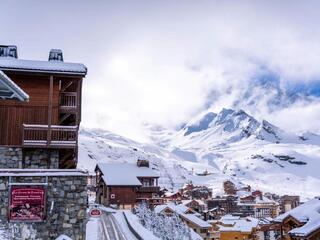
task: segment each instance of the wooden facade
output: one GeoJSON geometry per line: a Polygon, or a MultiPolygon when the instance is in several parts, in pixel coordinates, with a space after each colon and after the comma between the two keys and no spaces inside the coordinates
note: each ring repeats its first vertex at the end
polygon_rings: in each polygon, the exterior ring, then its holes
{"type": "MultiPolygon", "coordinates": [[[[45,149],[57,149],[59,152],[59,163],[61,168],[75,168],[77,161],[78,133],[78,129],[81,119],[81,99],[82,79],[86,73],[86,69],[83,65],[85,72],[79,73],[67,70],[61,71],[54,70],[56,66],[63,66],[64,62],[55,63],[57,62],[36,61],[42,63],[38,66],[48,66],[48,68],[40,71],[39,69],[18,68],[13,64],[12,68],[5,65],[7,60],[0,59],[0,70],[26,93],[29,95],[29,101],[23,102],[13,99],[0,101],[0,145],[10,147],[45,149]]],[[[20,61],[29,61],[25,60],[14,59],[15,63],[19,66],[20,61]]]]}

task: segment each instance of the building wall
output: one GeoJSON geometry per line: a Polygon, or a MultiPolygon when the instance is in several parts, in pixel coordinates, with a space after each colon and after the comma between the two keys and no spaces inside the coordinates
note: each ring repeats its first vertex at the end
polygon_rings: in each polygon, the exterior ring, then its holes
{"type": "MultiPolygon", "coordinates": [[[[49,89],[49,76],[38,76],[18,75],[7,73],[5,73],[29,95],[29,102],[22,102],[15,100],[4,100],[0,101],[0,145],[19,146],[22,144],[22,128],[23,124],[48,124],[48,111],[49,89]]],[[[59,101],[59,84],[58,80],[55,80],[53,90],[53,101],[52,124],[57,124],[59,116],[59,109],[58,105],[59,101]]]]}
{"type": "Polygon", "coordinates": [[[245,234],[240,232],[221,232],[220,235],[220,240],[245,240],[254,239],[252,238],[251,238],[249,234],[245,234]]]}
{"type": "Polygon", "coordinates": [[[108,187],[109,189],[109,194],[110,204],[123,205],[123,204],[128,205],[137,203],[136,202],[136,196],[135,187],[108,187]],[[113,198],[112,199],[112,194],[115,197],[113,198]]]}
{"type": "Polygon", "coordinates": [[[0,146],[0,168],[28,168],[39,169],[37,168],[44,169],[55,169],[59,168],[59,150],[41,149],[26,149],[22,150],[22,148],[16,147],[8,147],[0,146]]]}
{"type": "MultiPolygon", "coordinates": [[[[86,218],[87,199],[86,180],[87,182],[86,176],[56,176],[48,177],[48,184],[46,192],[46,198],[47,210],[46,219],[44,222],[30,223],[12,223],[8,222],[9,198],[9,178],[7,177],[0,176],[0,223],[10,230],[15,232],[14,239],[18,239],[24,234],[30,232],[35,234],[24,239],[29,240],[33,239],[42,240],[54,239],[60,235],[64,234],[70,237],[74,240],[85,240],[86,218]]],[[[12,182],[33,183],[45,182],[45,177],[12,177],[12,182]]]]}

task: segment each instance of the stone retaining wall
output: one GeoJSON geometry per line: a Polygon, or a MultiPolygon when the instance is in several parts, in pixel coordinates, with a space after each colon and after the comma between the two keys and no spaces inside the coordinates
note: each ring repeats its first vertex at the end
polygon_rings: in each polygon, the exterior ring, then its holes
{"type": "MultiPolygon", "coordinates": [[[[85,240],[86,219],[87,197],[86,176],[49,176],[46,192],[46,212],[47,210],[46,219],[44,222],[29,223],[12,223],[8,222],[9,198],[9,177],[0,176],[0,222],[12,232],[16,232],[14,238],[14,239],[18,239],[23,236],[27,238],[23,239],[43,240],[54,239],[60,235],[64,234],[70,237],[74,240],[85,240]]],[[[12,177],[12,182],[33,183],[45,182],[45,177],[12,177]]]]}
{"type": "Polygon", "coordinates": [[[0,168],[22,168],[22,149],[20,148],[2,147],[1,145],[0,150],[0,168]]]}
{"type": "Polygon", "coordinates": [[[0,168],[32,168],[51,169],[55,169],[59,168],[59,150],[35,149],[28,149],[22,150],[22,148],[16,147],[4,147],[0,146],[0,168]]]}

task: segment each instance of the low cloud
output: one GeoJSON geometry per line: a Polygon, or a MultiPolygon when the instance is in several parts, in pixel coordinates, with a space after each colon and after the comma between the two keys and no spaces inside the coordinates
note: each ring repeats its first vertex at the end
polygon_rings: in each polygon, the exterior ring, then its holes
{"type": "Polygon", "coordinates": [[[284,92],[288,84],[315,82],[320,78],[320,56],[319,5],[318,1],[269,1],[263,2],[235,1],[186,1],[182,2],[162,1],[118,2],[114,1],[102,2],[88,5],[85,1],[68,2],[58,1],[53,4],[22,4],[18,1],[6,1],[3,12],[9,12],[14,14],[0,16],[0,24],[4,32],[4,40],[10,42],[15,38],[22,45],[30,46],[29,50],[21,53],[28,59],[30,54],[38,58],[40,50],[49,49],[55,45],[65,50],[65,59],[84,62],[89,66],[89,73],[84,83],[83,114],[83,126],[101,127],[138,140],[146,140],[144,127],[146,123],[159,125],[169,128],[174,128],[209,107],[216,109],[235,105],[240,108],[246,108],[251,113],[259,118],[265,118],[283,127],[320,129],[319,125],[314,119],[318,116],[319,102],[301,102],[286,106],[282,109],[273,109],[273,115],[267,105],[267,96],[260,97],[258,92],[254,92],[260,100],[253,105],[242,104],[240,100],[245,92],[251,87],[251,82],[268,72],[278,76],[279,86],[284,92]],[[36,39],[38,29],[48,29],[49,34],[41,39],[36,39]],[[70,16],[70,10],[74,13],[72,23],[64,20],[70,16]],[[52,14],[43,15],[46,9],[51,9],[52,14]],[[25,21],[17,23],[15,14],[25,21]],[[35,11],[40,14],[32,17],[27,16],[35,11]],[[296,120],[298,116],[303,117],[303,124],[296,120]],[[9,28],[7,22],[15,26],[9,28]]]}

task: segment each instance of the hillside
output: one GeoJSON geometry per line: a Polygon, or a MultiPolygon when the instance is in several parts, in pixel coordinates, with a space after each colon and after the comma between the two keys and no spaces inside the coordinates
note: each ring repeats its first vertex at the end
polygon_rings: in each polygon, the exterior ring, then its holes
{"type": "Polygon", "coordinates": [[[208,112],[194,119],[179,130],[174,132],[159,128],[154,128],[150,131],[154,144],[142,144],[106,131],[83,129],[80,134],[80,150],[79,167],[93,171],[95,164],[100,161],[107,162],[122,161],[135,162],[137,158],[145,158],[150,160],[154,169],[159,172],[161,176],[160,183],[168,188],[177,188],[190,179],[195,183],[208,185],[217,193],[222,190],[221,183],[226,179],[232,179],[240,184],[249,184],[255,188],[281,194],[300,194],[303,198],[312,197],[319,194],[318,187],[320,183],[320,177],[318,171],[320,167],[320,138],[317,134],[305,133],[300,136],[284,131],[265,120],[260,122],[242,110],[237,111],[229,109],[224,109],[218,113],[208,112]],[[207,170],[210,174],[206,176],[197,176],[207,170]]]}

